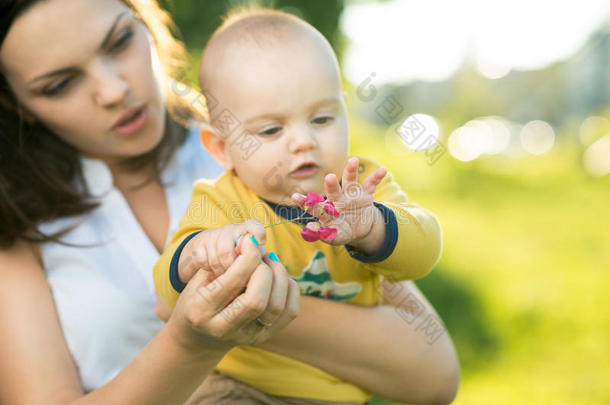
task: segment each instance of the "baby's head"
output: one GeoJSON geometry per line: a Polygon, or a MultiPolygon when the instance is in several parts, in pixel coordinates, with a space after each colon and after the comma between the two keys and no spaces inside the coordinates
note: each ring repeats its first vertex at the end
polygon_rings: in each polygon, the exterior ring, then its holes
{"type": "Polygon", "coordinates": [[[210,136],[204,143],[223,159],[226,170],[234,170],[241,180],[261,198],[277,203],[291,204],[290,196],[295,192],[304,194],[311,192],[323,193],[324,177],[331,172],[341,176],[348,154],[348,127],[346,110],[337,59],[328,41],[311,25],[289,14],[270,10],[253,10],[239,13],[228,18],[212,37],[204,52],[199,73],[200,86],[215,104],[212,113],[213,119],[220,120],[229,113],[239,121],[239,125],[219,125],[220,129],[229,127],[233,131],[210,136]],[[246,145],[259,147],[251,156],[248,150],[244,150],[246,145]]]}

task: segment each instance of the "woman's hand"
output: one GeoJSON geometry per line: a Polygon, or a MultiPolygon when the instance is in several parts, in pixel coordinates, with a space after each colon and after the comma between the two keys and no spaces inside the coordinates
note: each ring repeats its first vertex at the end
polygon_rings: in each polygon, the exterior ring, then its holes
{"type": "Polygon", "coordinates": [[[264,228],[258,221],[248,220],[242,223],[227,225],[202,231],[191,239],[186,245],[182,251],[178,265],[178,275],[181,282],[187,283],[200,268],[208,272],[208,281],[212,280],[226,271],[233,263],[239,254],[242,245],[241,241],[243,236],[249,234],[259,246],[261,254],[265,254],[264,245],[266,241],[266,232],[264,228]]]}
{"type": "Polygon", "coordinates": [[[275,332],[282,329],[299,314],[299,289],[297,283],[289,277],[283,265],[267,256],[261,261],[261,252],[250,238],[244,238],[239,255],[223,274],[208,283],[206,271],[198,270],[181,294],[168,322],[172,334],[180,345],[194,351],[227,351],[236,345],[262,343],[275,332]]]}

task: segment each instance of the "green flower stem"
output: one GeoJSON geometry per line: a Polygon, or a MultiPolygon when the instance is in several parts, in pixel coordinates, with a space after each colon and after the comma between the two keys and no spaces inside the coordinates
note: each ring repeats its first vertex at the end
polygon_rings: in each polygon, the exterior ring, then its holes
{"type": "Polygon", "coordinates": [[[300,217],[289,220],[283,221],[268,225],[264,226],[264,228],[267,228],[272,227],[278,225],[294,222],[302,219],[306,219],[306,217],[304,215],[300,216],[300,217]]]}

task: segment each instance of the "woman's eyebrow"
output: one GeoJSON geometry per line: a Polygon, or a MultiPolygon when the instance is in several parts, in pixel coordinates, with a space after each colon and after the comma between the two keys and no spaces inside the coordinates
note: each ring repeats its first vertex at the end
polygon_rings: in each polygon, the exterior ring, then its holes
{"type": "MultiPolygon", "coordinates": [[[[116,17],[111,27],[100,45],[100,49],[106,48],[108,44],[120,21],[122,17],[129,13],[129,11],[124,11],[116,17]]],[[[29,83],[30,85],[37,81],[51,77],[63,74],[71,71],[73,68],[64,68],[45,74],[33,79],[29,83]]]]}

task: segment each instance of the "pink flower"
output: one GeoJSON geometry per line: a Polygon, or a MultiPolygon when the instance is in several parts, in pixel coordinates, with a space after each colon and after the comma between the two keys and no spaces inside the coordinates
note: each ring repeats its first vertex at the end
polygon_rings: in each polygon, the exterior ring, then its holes
{"type": "Polygon", "coordinates": [[[329,241],[333,240],[336,236],[338,232],[337,233],[337,229],[328,227],[321,227],[319,230],[319,238],[325,241],[329,241]]]}
{"type": "Polygon", "coordinates": [[[326,201],[323,206],[324,211],[329,215],[333,217],[339,217],[339,214],[335,207],[334,203],[331,201],[326,201]]]}
{"type": "Polygon", "coordinates": [[[310,207],[315,205],[324,201],[324,199],[320,194],[313,192],[307,194],[304,204],[306,207],[310,207]]]}
{"type": "Polygon", "coordinates": [[[320,235],[319,232],[311,230],[312,229],[306,228],[301,231],[301,235],[305,241],[312,242],[314,242],[320,239],[320,235]]]}

